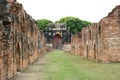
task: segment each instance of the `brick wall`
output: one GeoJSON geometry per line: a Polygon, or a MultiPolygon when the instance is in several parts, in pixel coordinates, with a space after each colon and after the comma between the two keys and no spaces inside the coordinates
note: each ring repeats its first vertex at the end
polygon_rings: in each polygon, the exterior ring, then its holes
{"type": "Polygon", "coordinates": [[[81,33],[76,33],[78,34],[73,35],[71,39],[71,53],[77,55],[82,55],[82,46],[81,37],[81,33]]]}
{"type": "Polygon", "coordinates": [[[72,37],[72,41],[71,45],[72,45],[71,53],[76,54],[80,54],[81,51],[81,55],[89,59],[95,60],[98,61],[105,63],[112,62],[120,62],[120,6],[116,6],[112,11],[112,12],[109,13],[108,16],[102,19],[101,20],[99,23],[93,23],[90,25],[82,29],[82,31],[78,34],[73,35],[72,37]],[[83,35],[80,38],[79,36],[78,38],[79,34],[83,35]],[[78,46],[81,46],[81,48],[78,48],[78,46]],[[81,41],[78,41],[79,40],[81,41]]]}
{"type": "Polygon", "coordinates": [[[102,46],[101,50],[102,48],[102,53],[100,54],[100,58],[101,60],[107,62],[105,61],[116,62],[120,62],[120,6],[116,6],[118,7],[114,8],[112,12],[108,14],[108,16],[102,19],[101,20],[99,24],[101,28],[101,34],[102,40],[101,42],[102,46]]]}
{"type": "Polygon", "coordinates": [[[18,3],[14,0],[2,0],[4,1],[0,1],[0,80],[6,80],[12,77],[16,74],[17,71],[20,71],[24,69],[34,61],[41,55],[46,52],[45,43],[45,42],[43,34],[38,28],[37,26],[37,22],[29,15],[26,12],[23,8],[21,4],[18,3]]]}

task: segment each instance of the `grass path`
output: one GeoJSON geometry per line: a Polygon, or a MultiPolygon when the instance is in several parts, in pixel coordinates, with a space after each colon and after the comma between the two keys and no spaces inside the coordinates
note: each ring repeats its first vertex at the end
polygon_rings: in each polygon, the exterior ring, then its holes
{"type": "Polygon", "coordinates": [[[33,65],[30,66],[22,72],[17,75],[14,80],[120,80],[120,63],[108,64],[102,64],[92,61],[90,61],[79,56],[75,56],[64,52],[59,50],[54,50],[54,51],[47,53],[36,61],[33,65]]]}

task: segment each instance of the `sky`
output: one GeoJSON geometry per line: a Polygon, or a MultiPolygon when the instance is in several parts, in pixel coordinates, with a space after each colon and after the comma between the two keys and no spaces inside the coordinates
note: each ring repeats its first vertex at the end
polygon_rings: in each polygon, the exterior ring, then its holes
{"type": "Polygon", "coordinates": [[[111,12],[114,7],[115,9],[115,6],[120,5],[120,0],[17,0],[18,2],[22,4],[24,8],[27,12],[29,14],[36,20],[41,19],[45,19],[52,20],[54,22],[58,20],[63,17],[70,16],[76,17],[81,19],[82,20],[86,20],[92,22],[99,22],[102,18],[107,16],[109,12],[111,12]]]}

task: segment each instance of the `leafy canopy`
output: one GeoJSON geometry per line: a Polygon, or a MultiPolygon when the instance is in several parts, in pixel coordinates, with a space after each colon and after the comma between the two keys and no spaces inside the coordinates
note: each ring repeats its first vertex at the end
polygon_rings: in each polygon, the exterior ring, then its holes
{"type": "Polygon", "coordinates": [[[50,23],[54,23],[50,20],[44,19],[40,19],[42,20],[37,20],[38,26],[43,32],[47,27],[50,27],[48,26],[49,24],[50,23]]]}
{"type": "Polygon", "coordinates": [[[80,20],[79,18],[73,17],[64,17],[59,20],[54,23],[66,23],[67,27],[69,27],[71,32],[74,34],[81,31],[83,27],[85,27],[89,25],[90,23],[91,22],[80,20]]]}

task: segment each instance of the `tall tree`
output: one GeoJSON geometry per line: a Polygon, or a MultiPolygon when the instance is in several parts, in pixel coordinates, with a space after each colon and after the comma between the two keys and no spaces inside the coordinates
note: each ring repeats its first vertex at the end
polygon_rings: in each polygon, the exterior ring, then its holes
{"type": "Polygon", "coordinates": [[[49,25],[49,23],[54,23],[50,20],[46,19],[39,19],[41,20],[37,20],[38,26],[43,32],[49,25]]]}
{"type": "Polygon", "coordinates": [[[64,17],[59,20],[55,22],[58,23],[66,23],[66,24],[70,29],[70,31],[74,34],[81,31],[83,27],[85,27],[90,24],[90,22],[82,20],[78,19],[80,18],[72,17],[64,17]]]}

